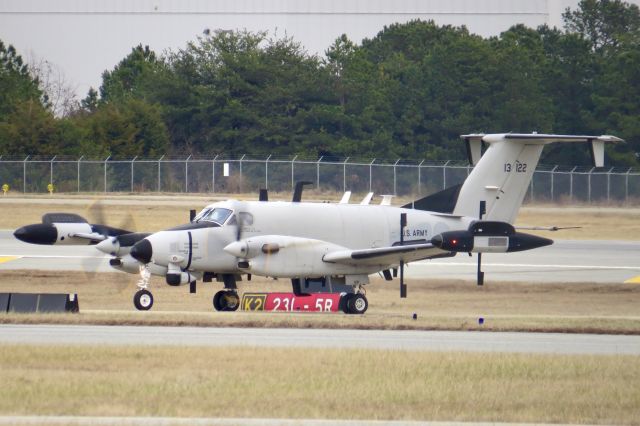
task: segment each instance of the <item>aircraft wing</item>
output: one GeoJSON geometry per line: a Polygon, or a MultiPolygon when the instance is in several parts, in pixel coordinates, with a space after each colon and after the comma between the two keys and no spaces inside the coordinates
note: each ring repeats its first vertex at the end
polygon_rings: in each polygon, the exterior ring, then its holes
{"type": "Polygon", "coordinates": [[[448,252],[442,250],[429,243],[422,243],[418,244],[410,244],[399,246],[395,246],[365,249],[355,250],[342,250],[330,252],[324,255],[323,261],[331,263],[336,263],[356,265],[384,265],[399,264],[401,261],[408,262],[435,257],[439,257],[448,252]]]}

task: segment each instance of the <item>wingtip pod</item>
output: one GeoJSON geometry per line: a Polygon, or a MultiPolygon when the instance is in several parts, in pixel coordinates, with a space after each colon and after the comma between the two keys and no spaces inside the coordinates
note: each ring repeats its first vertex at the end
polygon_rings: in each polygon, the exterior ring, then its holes
{"type": "Polygon", "coordinates": [[[597,139],[604,142],[615,143],[623,143],[626,141],[625,140],[615,136],[611,135],[602,135],[597,139]]]}
{"type": "Polygon", "coordinates": [[[56,228],[52,225],[44,223],[36,224],[28,225],[18,228],[13,234],[15,238],[26,243],[44,245],[51,245],[55,244],[58,238],[58,233],[56,228]]]}

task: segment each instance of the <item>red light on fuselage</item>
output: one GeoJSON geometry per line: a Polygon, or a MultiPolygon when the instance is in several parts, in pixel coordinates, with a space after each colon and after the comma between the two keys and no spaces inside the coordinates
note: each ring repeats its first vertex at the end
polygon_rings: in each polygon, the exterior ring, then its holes
{"type": "Polygon", "coordinates": [[[457,245],[457,239],[452,239],[451,241],[452,245],[457,245]]]}

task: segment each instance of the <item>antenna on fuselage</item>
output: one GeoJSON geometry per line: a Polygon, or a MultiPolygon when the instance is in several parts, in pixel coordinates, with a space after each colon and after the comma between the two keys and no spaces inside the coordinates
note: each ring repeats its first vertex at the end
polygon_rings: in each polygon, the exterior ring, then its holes
{"type": "Polygon", "coordinates": [[[313,182],[305,181],[296,182],[296,184],[294,189],[294,193],[292,198],[292,202],[300,202],[302,197],[303,187],[306,185],[313,185],[313,182]]]}

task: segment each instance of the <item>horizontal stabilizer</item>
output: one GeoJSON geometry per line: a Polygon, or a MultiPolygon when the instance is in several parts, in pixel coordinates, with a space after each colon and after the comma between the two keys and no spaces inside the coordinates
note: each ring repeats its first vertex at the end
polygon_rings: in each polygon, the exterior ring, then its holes
{"type": "Polygon", "coordinates": [[[460,184],[445,189],[436,193],[427,196],[402,206],[402,208],[413,209],[448,214],[452,213],[456,205],[462,184],[460,184]]]}
{"type": "Polygon", "coordinates": [[[466,143],[469,160],[472,165],[476,165],[480,158],[482,145],[483,143],[490,144],[507,141],[529,145],[544,145],[556,142],[586,142],[590,143],[590,151],[594,167],[602,167],[604,164],[604,143],[610,143],[625,142],[616,136],[608,135],[595,136],[591,135],[570,135],[548,134],[541,134],[533,133],[529,134],[511,133],[504,134],[473,134],[461,135],[461,137],[466,143]]]}

